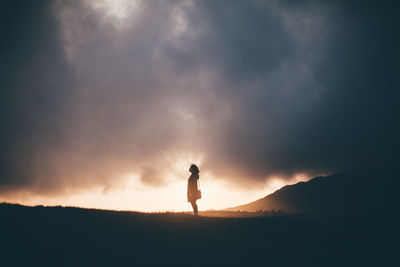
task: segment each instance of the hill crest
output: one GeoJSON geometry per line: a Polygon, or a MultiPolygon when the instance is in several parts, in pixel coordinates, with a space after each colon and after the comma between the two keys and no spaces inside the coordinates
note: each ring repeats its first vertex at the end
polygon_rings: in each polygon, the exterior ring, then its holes
{"type": "Polygon", "coordinates": [[[371,168],[365,169],[358,169],[326,176],[318,176],[306,182],[301,182],[291,185],[287,185],[264,197],[255,201],[242,205],[226,209],[226,211],[244,211],[251,212],[269,210],[281,210],[287,213],[312,213],[338,215],[346,215],[370,212],[379,209],[387,209],[393,207],[396,193],[396,184],[398,184],[397,174],[393,169],[371,168]]]}

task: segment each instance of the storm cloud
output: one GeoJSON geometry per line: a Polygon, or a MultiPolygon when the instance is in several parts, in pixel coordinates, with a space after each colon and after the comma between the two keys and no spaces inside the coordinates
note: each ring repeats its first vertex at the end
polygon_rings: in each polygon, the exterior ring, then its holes
{"type": "Polygon", "coordinates": [[[1,104],[2,110],[0,192],[23,190],[39,194],[64,193],[99,186],[108,189],[121,184],[123,175],[137,173],[148,186],[162,186],[168,183],[167,174],[174,171],[172,164],[183,157],[198,159],[201,170],[211,173],[213,177],[245,187],[253,187],[275,176],[288,179],[299,173],[310,175],[335,172],[366,165],[391,164],[398,149],[398,77],[399,43],[396,15],[398,9],[388,2],[377,5],[344,1],[324,4],[317,1],[126,1],[109,1],[8,1],[2,7],[1,23],[3,40],[0,44],[1,104]]]}

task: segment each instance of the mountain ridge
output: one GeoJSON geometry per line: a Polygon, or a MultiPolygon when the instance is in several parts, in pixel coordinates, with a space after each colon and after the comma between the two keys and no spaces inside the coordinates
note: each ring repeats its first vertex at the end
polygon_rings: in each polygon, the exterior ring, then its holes
{"type": "Polygon", "coordinates": [[[396,189],[398,182],[398,175],[393,168],[371,168],[355,169],[326,176],[318,176],[313,178],[308,181],[285,186],[266,196],[255,201],[245,204],[225,209],[227,211],[242,211],[251,212],[267,210],[281,210],[288,213],[305,213],[339,215],[347,215],[371,212],[378,210],[385,210],[393,208],[395,201],[394,196],[397,194],[396,189]]]}

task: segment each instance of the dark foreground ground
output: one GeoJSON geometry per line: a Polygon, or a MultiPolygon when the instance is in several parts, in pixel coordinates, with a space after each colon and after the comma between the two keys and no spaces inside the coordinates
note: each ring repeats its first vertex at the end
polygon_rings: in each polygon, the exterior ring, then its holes
{"type": "Polygon", "coordinates": [[[0,224],[1,228],[0,266],[194,266],[399,266],[399,241],[397,233],[398,223],[392,216],[381,214],[374,214],[370,216],[344,219],[325,219],[300,216],[283,216],[279,215],[252,218],[196,217],[186,214],[149,214],[55,207],[28,207],[16,205],[0,204],[0,224]]]}

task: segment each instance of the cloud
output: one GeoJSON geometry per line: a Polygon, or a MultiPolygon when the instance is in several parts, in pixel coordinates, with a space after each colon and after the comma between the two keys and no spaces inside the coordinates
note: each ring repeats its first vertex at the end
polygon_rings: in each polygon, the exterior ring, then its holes
{"type": "Polygon", "coordinates": [[[394,10],[365,4],[361,9],[348,3],[323,4],[315,1],[264,1],[136,1],[132,7],[125,2],[100,1],[97,6],[88,1],[27,3],[10,1],[6,8],[8,16],[2,17],[6,37],[1,46],[2,64],[1,105],[5,120],[2,136],[0,191],[25,190],[46,194],[101,186],[108,188],[121,185],[123,177],[132,173],[140,175],[143,183],[152,186],[164,186],[169,180],[167,172],[174,173],[174,162],[190,155],[199,160],[200,167],[217,179],[225,180],[242,187],[254,187],[276,176],[289,179],[300,173],[311,175],[332,172],[367,164],[381,164],[392,158],[398,147],[396,139],[398,132],[394,119],[398,113],[395,69],[398,57],[394,10]]]}

